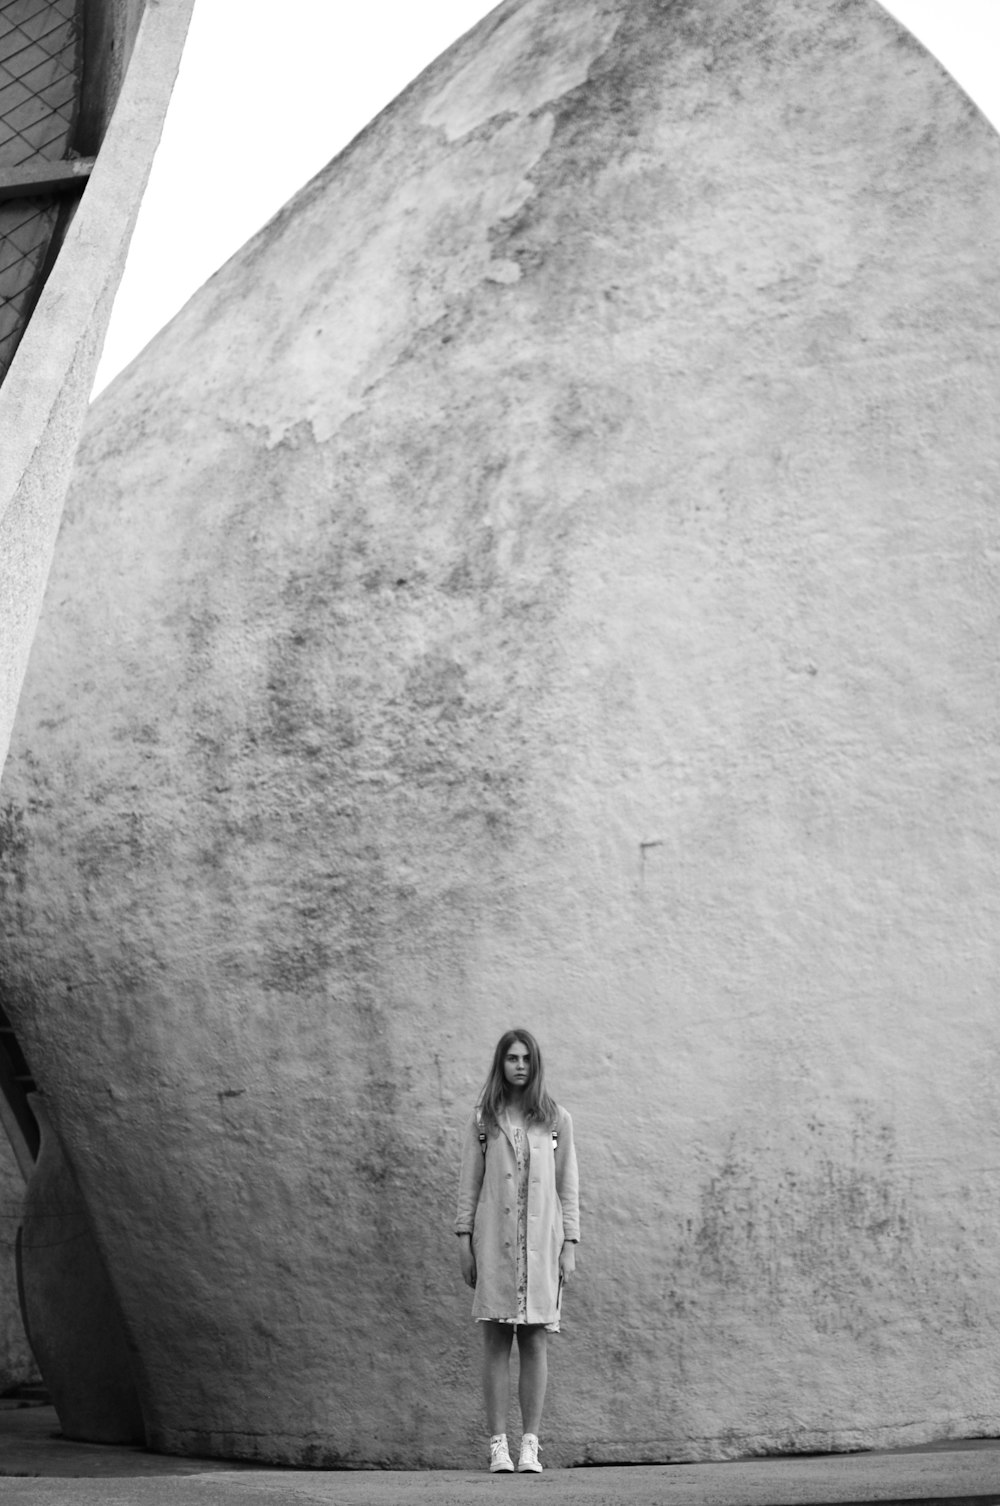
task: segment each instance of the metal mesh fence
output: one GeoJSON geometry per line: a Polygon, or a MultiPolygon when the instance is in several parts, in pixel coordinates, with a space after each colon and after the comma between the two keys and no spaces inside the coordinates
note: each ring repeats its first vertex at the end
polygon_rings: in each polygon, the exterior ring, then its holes
{"type": "Polygon", "coordinates": [[[4,200],[2,196],[3,168],[22,166],[38,156],[54,162],[68,155],[77,110],[82,56],[82,0],[0,0],[0,381],[5,375],[40,288],[60,210],[56,195],[4,200]]]}

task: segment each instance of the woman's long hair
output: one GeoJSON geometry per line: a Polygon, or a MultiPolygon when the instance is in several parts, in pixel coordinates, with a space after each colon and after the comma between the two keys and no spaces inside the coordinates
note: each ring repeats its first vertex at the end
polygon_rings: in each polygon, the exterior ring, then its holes
{"type": "Polygon", "coordinates": [[[530,1032],[520,1028],[508,1030],[500,1039],[495,1049],[491,1068],[480,1099],[480,1109],[485,1129],[492,1134],[499,1131],[499,1119],[507,1102],[507,1085],[504,1074],[504,1059],[511,1046],[519,1040],[527,1047],[529,1055],[529,1074],[522,1101],[527,1121],[554,1128],[557,1120],[557,1106],[546,1090],[542,1055],[537,1042],[530,1032]]]}

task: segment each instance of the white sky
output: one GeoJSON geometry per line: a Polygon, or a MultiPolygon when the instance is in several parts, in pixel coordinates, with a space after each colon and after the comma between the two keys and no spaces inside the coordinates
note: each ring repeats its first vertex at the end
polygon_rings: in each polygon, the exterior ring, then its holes
{"type": "MultiPolygon", "coordinates": [[[[126,365],[205,280],[378,113],[425,66],[493,7],[496,0],[280,0],[197,0],[187,45],[109,329],[95,391],[126,365]]],[[[939,58],[995,125],[1000,125],[1000,0],[893,0],[885,5],[939,58]]]]}

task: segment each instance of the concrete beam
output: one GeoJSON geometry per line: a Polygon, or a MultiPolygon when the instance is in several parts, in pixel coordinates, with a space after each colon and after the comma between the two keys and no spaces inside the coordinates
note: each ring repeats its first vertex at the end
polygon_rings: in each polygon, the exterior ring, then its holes
{"type": "Polygon", "coordinates": [[[39,158],[15,167],[0,167],[0,201],[17,198],[70,190],[82,190],[90,176],[96,159],[91,157],[54,162],[39,158]]]}

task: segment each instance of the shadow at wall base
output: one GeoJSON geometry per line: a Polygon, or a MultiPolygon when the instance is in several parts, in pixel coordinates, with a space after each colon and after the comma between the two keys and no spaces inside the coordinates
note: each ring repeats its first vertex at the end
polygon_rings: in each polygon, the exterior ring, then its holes
{"type": "Polygon", "coordinates": [[[16,1251],[19,1296],[26,1334],[67,1439],[96,1443],[144,1443],[146,1437],[141,1408],[132,1375],[124,1327],[107,1273],[91,1232],[76,1179],[47,1112],[43,1095],[29,1095],[41,1132],[39,1155],[27,1185],[16,1251]]]}

